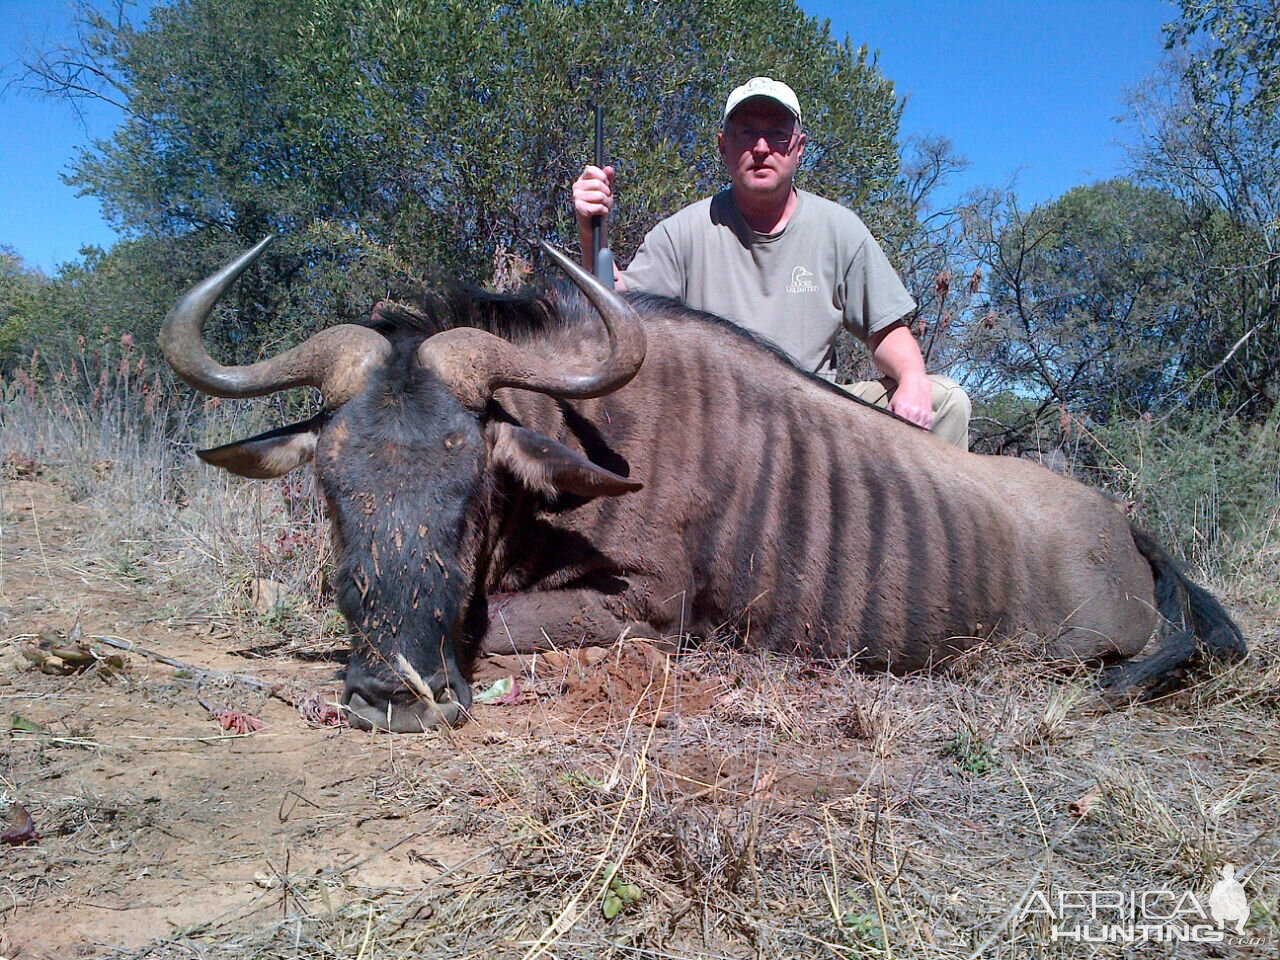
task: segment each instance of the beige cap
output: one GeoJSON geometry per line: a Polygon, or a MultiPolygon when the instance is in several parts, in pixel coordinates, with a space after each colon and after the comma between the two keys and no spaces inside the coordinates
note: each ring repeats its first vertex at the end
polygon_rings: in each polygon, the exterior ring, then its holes
{"type": "Polygon", "coordinates": [[[751,79],[731,92],[726,102],[723,119],[727,121],[732,113],[747,100],[755,98],[766,98],[777,102],[794,115],[797,121],[801,121],[801,111],[798,99],[791,87],[784,83],[765,76],[758,76],[751,79]]]}

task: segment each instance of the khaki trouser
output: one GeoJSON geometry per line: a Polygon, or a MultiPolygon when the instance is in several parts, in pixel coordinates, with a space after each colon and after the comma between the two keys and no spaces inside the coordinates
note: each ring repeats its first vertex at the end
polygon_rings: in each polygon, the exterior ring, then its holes
{"type": "MultiPolygon", "coordinates": [[[[971,414],[971,402],[964,390],[953,379],[940,375],[929,374],[931,401],[934,417],[931,432],[940,439],[963,450],[968,450],[968,427],[971,414]]],[[[887,408],[897,383],[889,377],[880,380],[856,382],[840,386],[846,392],[882,408],[887,408]]]]}

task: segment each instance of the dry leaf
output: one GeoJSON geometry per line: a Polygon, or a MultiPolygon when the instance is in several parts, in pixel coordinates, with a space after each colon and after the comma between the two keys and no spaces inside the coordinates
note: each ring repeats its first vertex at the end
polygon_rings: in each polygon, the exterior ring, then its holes
{"type": "Polygon", "coordinates": [[[1068,810],[1071,815],[1082,818],[1087,816],[1101,800],[1101,793],[1098,787],[1094,786],[1079,797],[1069,803],[1068,810]]]}
{"type": "Polygon", "coordinates": [[[18,645],[21,655],[36,665],[44,673],[56,675],[69,675],[97,667],[100,675],[110,678],[124,670],[124,659],[118,655],[106,656],[80,641],[81,631],[78,623],[66,638],[58,632],[47,628],[40,628],[36,641],[24,640],[18,645]]]}
{"type": "Polygon", "coordinates": [[[10,845],[19,846],[37,842],[39,838],[32,816],[22,804],[14,802],[12,806],[10,824],[0,836],[0,842],[10,845]]]}
{"type": "Polygon", "coordinates": [[[507,705],[515,703],[520,695],[520,689],[514,676],[504,676],[495,681],[490,687],[476,694],[474,698],[477,702],[507,705]]]}
{"type": "Polygon", "coordinates": [[[767,801],[771,796],[777,780],[777,769],[771,767],[763,773],[753,787],[751,794],[752,801],[761,802],[767,801]]]}

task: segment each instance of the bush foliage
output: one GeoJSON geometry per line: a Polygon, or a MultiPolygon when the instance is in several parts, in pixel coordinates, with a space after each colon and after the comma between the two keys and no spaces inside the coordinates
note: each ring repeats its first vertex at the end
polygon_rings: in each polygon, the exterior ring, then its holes
{"type": "Polygon", "coordinates": [[[1273,546],[1275,526],[1280,520],[1280,415],[1252,426],[1222,415],[1198,414],[1182,422],[1149,418],[1116,420],[1092,432],[1090,458],[1097,464],[1091,469],[1098,481],[1134,503],[1139,521],[1182,558],[1216,574],[1238,549],[1272,552],[1268,562],[1274,566],[1280,559],[1273,546]]]}

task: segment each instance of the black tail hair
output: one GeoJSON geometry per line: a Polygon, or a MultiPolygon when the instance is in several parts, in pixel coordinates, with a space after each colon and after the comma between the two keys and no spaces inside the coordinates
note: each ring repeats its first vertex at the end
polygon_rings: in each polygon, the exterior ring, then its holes
{"type": "Polygon", "coordinates": [[[1220,602],[1206,590],[1190,580],[1158,542],[1139,527],[1131,524],[1131,532],[1135,545],[1151,566],[1154,578],[1156,607],[1164,623],[1165,632],[1156,651],[1143,659],[1119,665],[1108,673],[1105,683],[1109,687],[1167,686],[1179,668],[1200,662],[1202,651],[1216,658],[1231,661],[1243,658],[1247,652],[1245,637],[1220,602]]]}

